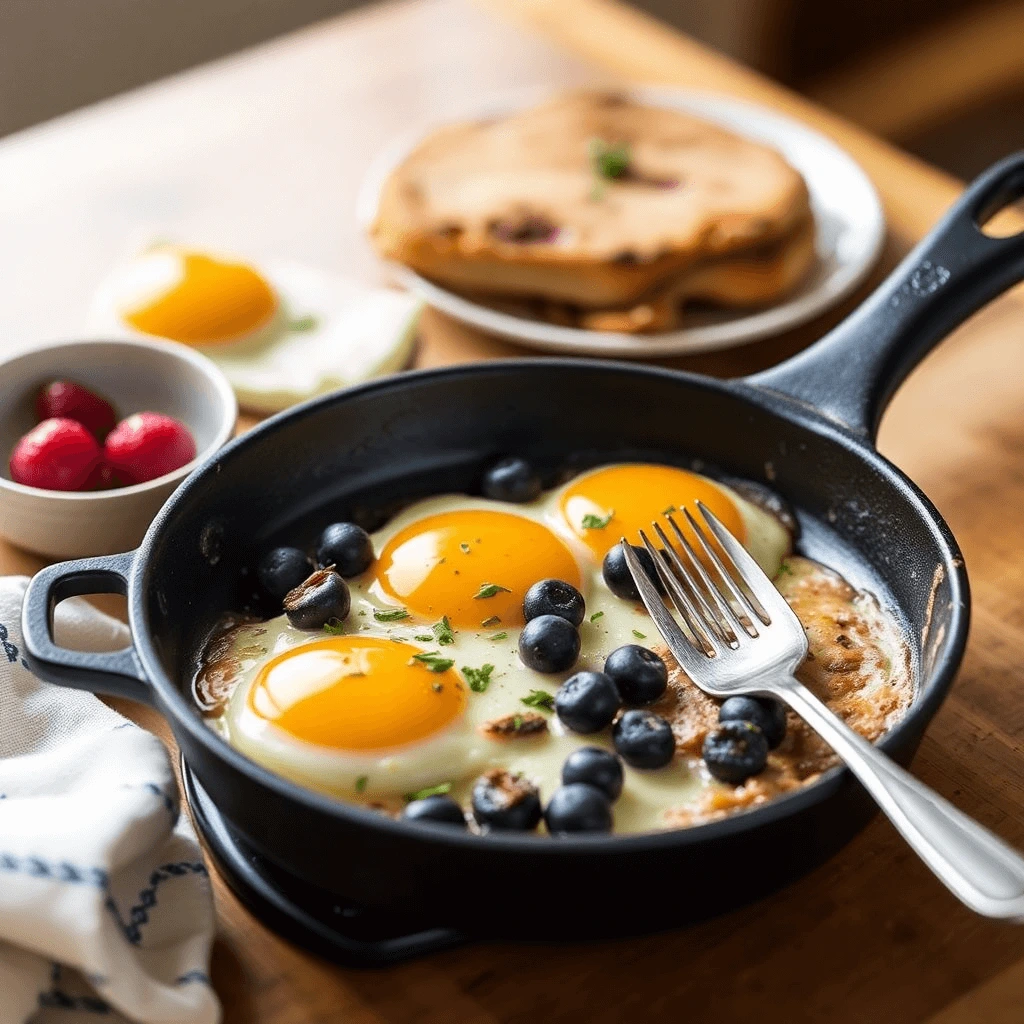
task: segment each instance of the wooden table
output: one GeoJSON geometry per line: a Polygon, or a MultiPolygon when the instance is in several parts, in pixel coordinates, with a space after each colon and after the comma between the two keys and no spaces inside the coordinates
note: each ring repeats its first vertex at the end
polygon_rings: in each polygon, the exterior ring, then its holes
{"type": "MultiPolygon", "coordinates": [[[[5,351],[78,332],[91,289],[112,261],[154,235],[317,263],[369,277],[378,273],[351,217],[354,195],[369,159],[390,136],[417,118],[450,113],[480,92],[523,85],[638,80],[716,90],[763,102],[807,120],[842,144],[863,164],[883,196],[892,229],[878,277],[933,223],[958,192],[959,183],[612,0],[410,0],[349,15],[256,50],[73,115],[0,144],[0,346],[5,351]]],[[[853,1024],[884,1019],[899,1024],[1017,1024],[1024,1019],[1024,930],[978,920],[944,892],[884,822],[877,820],[839,856],[809,877],[758,905],[677,934],[589,946],[481,946],[461,949],[376,974],[341,970],[292,948],[257,924],[218,881],[216,893],[220,924],[212,974],[230,1022],[406,1022],[744,1020],[853,1024]]],[[[1024,518],[1024,299],[1018,291],[992,304],[932,355],[901,390],[883,424],[880,448],[928,491],[962,543],[975,589],[974,629],[963,672],[923,744],[914,766],[922,779],[1024,848],[1024,518]]],[[[429,365],[512,354],[512,348],[428,313],[417,362],[429,365]]],[[[841,314],[840,309],[805,330],[729,353],[675,361],[675,365],[732,375],[770,364],[811,340],[841,314]]],[[[39,563],[26,554],[0,547],[0,571],[32,571],[39,563]]],[[[156,716],[128,707],[133,715],[168,738],[156,716]]]]}

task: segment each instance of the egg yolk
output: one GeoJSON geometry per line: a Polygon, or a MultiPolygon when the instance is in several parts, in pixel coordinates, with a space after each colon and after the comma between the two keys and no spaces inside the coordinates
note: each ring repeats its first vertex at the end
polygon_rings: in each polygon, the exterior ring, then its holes
{"type": "Polygon", "coordinates": [[[398,747],[421,740],[443,729],[463,713],[468,699],[465,686],[453,668],[438,673],[414,657],[423,652],[411,645],[382,638],[339,636],[301,646],[273,658],[260,670],[248,694],[249,708],[258,716],[303,741],[341,751],[362,751],[398,747]]]}
{"type": "Polygon", "coordinates": [[[702,523],[695,504],[698,500],[704,503],[741,542],[746,539],[746,529],[738,509],[729,495],[707,478],[679,468],[649,464],[627,464],[597,470],[576,479],[565,489],[560,500],[560,513],[569,528],[600,559],[624,536],[633,544],[640,544],[639,532],[642,528],[654,544],[659,543],[652,529],[652,521],[660,521],[669,537],[675,537],[664,516],[669,511],[681,513],[673,517],[695,549],[700,553],[699,543],[681,512],[684,506],[702,523]]]}
{"type": "Polygon", "coordinates": [[[447,616],[454,627],[469,628],[523,625],[522,603],[527,589],[542,578],[558,578],[581,588],[580,568],[569,549],[545,526],[516,514],[487,510],[460,510],[422,518],[399,531],[385,546],[377,562],[377,584],[386,596],[424,618],[447,616]]]}
{"type": "Polygon", "coordinates": [[[162,250],[152,255],[156,261],[172,257],[175,263],[173,279],[166,282],[161,289],[144,304],[122,314],[126,322],[139,331],[192,345],[214,345],[234,341],[264,327],[277,310],[277,297],[268,282],[253,268],[241,263],[225,262],[197,252],[171,252],[162,250]]]}

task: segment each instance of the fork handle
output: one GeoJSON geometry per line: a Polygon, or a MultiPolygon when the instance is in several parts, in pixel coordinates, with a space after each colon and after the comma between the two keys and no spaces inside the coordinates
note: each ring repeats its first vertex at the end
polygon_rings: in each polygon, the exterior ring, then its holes
{"type": "Polygon", "coordinates": [[[911,775],[844,723],[796,679],[791,677],[789,682],[771,690],[772,695],[782,699],[828,743],[863,784],[899,832],[947,888],[971,909],[984,916],[1024,923],[1024,858],[1008,844],[911,775]]]}

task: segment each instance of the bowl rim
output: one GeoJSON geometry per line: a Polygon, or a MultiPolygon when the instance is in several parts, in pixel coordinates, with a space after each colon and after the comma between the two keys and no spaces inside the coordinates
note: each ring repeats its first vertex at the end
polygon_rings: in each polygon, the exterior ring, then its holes
{"type": "Polygon", "coordinates": [[[184,465],[163,475],[141,483],[98,491],[66,491],[40,488],[18,483],[0,473],[0,489],[28,497],[33,496],[76,503],[102,502],[158,490],[183,479],[226,444],[233,436],[239,413],[237,398],[226,376],[209,357],[186,345],[169,339],[140,339],[91,337],[79,339],[45,343],[18,353],[0,362],[0,373],[23,359],[39,356],[43,352],[58,353],[62,351],[99,345],[143,349],[161,354],[189,365],[192,370],[204,376],[212,385],[217,396],[219,419],[214,437],[206,447],[198,450],[195,457],[184,465]]]}

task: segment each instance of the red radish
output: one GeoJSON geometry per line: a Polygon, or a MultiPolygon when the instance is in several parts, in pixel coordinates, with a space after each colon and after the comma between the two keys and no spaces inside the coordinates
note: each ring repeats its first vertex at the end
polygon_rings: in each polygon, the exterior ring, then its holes
{"type": "Polygon", "coordinates": [[[101,441],[115,425],[116,415],[110,403],[85,387],[72,381],[57,380],[42,388],[37,397],[35,409],[38,419],[63,418],[79,422],[101,441]]]}
{"type": "Polygon", "coordinates": [[[174,418],[154,412],[139,412],[121,421],[107,436],[104,448],[105,460],[117,476],[129,484],[141,483],[173,471],[191,461],[196,456],[196,445],[188,428],[174,418]]]}
{"type": "Polygon", "coordinates": [[[11,477],[17,483],[44,489],[67,491],[82,490],[90,484],[90,478],[102,461],[102,450],[97,440],[81,423],[65,418],[48,418],[21,438],[12,453],[9,465],[11,477]]]}

